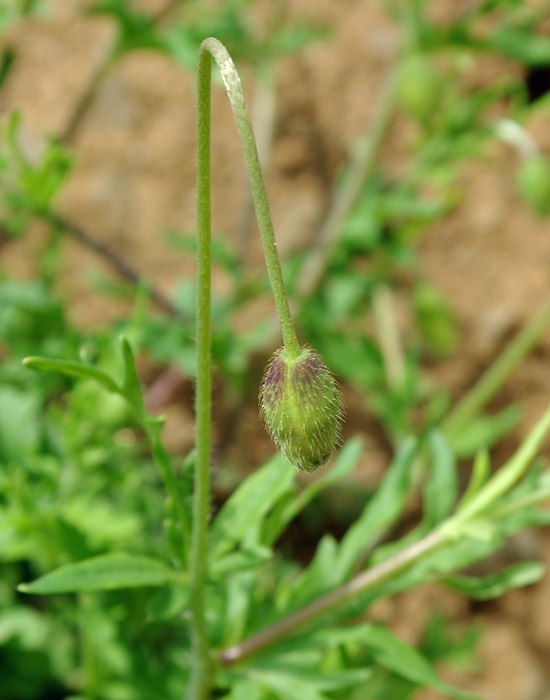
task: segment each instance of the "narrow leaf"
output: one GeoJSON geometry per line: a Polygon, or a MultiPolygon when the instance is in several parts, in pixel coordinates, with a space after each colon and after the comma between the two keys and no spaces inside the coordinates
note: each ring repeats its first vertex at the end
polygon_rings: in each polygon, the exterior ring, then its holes
{"type": "Polygon", "coordinates": [[[390,466],[380,486],[357,521],[349,529],[341,543],[338,566],[342,580],[348,576],[357,558],[371,546],[379,535],[383,534],[387,528],[391,526],[400,515],[403,509],[409,491],[412,463],[417,454],[417,441],[408,438],[390,466]]]}
{"type": "Polygon", "coordinates": [[[458,478],[454,456],[444,435],[437,431],[432,431],[428,437],[428,445],[431,456],[431,468],[424,492],[424,515],[427,526],[433,527],[440,523],[451,511],[457,499],[458,489],[458,478]]]}
{"type": "Polygon", "coordinates": [[[489,454],[486,450],[480,450],[477,454],[473,463],[472,472],[469,482],[460,502],[459,509],[473,498],[486,483],[490,474],[490,459],[489,454]]]}
{"type": "Polygon", "coordinates": [[[18,590],[25,593],[36,594],[47,594],[120,589],[147,586],[158,586],[181,580],[181,574],[167,566],[162,562],[153,558],[123,554],[115,554],[102,555],[78,562],[64,565],[53,571],[29,583],[20,584],[18,590]]]}
{"type": "Polygon", "coordinates": [[[97,381],[110,391],[117,393],[121,393],[121,389],[113,379],[107,374],[92,365],[87,364],[77,361],[65,359],[58,359],[32,356],[24,359],[23,364],[27,367],[43,372],[57,372],[68,376],[80,378],[93,379],[97,381]]]}
{"type": "Polygon", "coordinates": [[[273,543],[290,522],[303,510],[320,491],[348,475],[355,467],[362,451],[362,441],[357,438],[347,441],[340,451],[332,467],[318,478],[310,483],[294,498],[290,500],[277,511],[273,513],[268,524],[267,530],[268,542],[273,543]]]}
{"type": "Polygon", "coordinates": [[[398,675],[421,686],[426,686],[438,691],[449,697],[459,700],[472,700],[477,697],[469,693],[457,689],[441,680],[430,663],[423,655],[400,640],[387,630],[371,624],[366,631],[364,642],[371,652],[378,664],[398,675]]]}
{"type": "Polygon", "coordinates": [[[533,584],[542,579],[545,573],[545,568],[542,563],[534,561],[516,563],[494,574],[483,577],[474,577],[462,575],[453,575],[442,580],[445,584],[471,598],[478,600],[486,600],[500,596],[510,589],[522,587],[533,584]]]}
{"type": "Polygon", "coordinates": [[[124,376],[122,388],[124,395],[140,416],[144,415],[143,395],[139,378],[136,371],[134,357],[130,344],[125,336],[120,336],[119,342],[120,342],[124,365],[124,376]]]}
{"type": "Polygon", "coordinates": [[[235,544],[243,540],[251,529],[258,524],[277,502],[291,487],[294,481],[294,471],[286,459],[280,455],[276,455],[260,469],[247,478],[241,486],[235,491],[224,505],[214,522],[212,529],[212,537],[217,540],[215,547],[217,552],[225,551],[235,544]]]}

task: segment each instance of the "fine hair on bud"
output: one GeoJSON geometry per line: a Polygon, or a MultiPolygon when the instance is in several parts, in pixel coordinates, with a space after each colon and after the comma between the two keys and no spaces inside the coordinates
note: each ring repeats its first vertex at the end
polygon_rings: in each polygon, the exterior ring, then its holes
{"type": "Polygon", "coordinates": [[[299,353],[290,354],[284,347],[276,351],[267,366],[260,391],[260,404],[267,429],[279,449],[296,468],[311,473],[327,461],[339,443],[342,412],[340,393],[334,377],[318,353],[304,346],[299,353]]]}

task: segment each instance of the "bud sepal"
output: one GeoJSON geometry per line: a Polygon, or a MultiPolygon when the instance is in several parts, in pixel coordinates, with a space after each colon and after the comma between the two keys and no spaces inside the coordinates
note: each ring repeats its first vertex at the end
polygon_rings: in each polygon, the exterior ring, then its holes
{"type": "Polygon", "coordinates": [[[267,429],[279,449],[296,468],[306,472],[313,472],[327,461],[339,443],[342,414],[340,392],[332,374],[318,353],[307,347],[303,347],[298,354],[288,352],[284,347],[277,350],[268,364],[263,380],[260,393],[260,404],[267,429]]]}

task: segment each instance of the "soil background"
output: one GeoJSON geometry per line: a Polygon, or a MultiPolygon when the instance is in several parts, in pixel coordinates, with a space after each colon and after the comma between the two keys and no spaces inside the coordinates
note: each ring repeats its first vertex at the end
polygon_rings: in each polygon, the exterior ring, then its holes
{"type": "MultiPolygon", "coordinates": [[[[169,297],[181,279],[194,275],[194,261],[164,246],[159,232],[194,230],[194,176],[195,112],[194,77],[166,57],[148,50],[131,53],[98,79],[97,73],[115,37],[109,20],[82,16],[86,3],[78,0],[51,0],[46,16],[18,21],[0,41],[16,50],[16,62],[0,98],[1,112],[21,109],[26,148],[32,153],[48,134],[63,138],[74,152],[74,167],[58,205],[63,214],[128,260],[169,297]]],[[[289,14],[330,27],[331,37],[278,64],[274,139],[266,162],[267,184],[281,255],[312,247],[340,168],[372,119],[375,103],[398,53],[399,33],[379,3],[369,0],[295,0],[289,14]]],[[[516,188],[517,155],[508,147],[496,142],[482,157],[465,165],[460,180],[461,200],[451,214],[425,231],[418,248],[423,273],[444,291],[458,319],[461,343],[452,358],[429,364],[430,377],[460,395],[533,314],[550,291],[550,234],[548,220],[538,218],[521,203],[516,188]]],[[[489,700],[550,700],[550,579],[486,604],[471,604],[434,585],[388,601],[372,612],[408,640],[416,640],[429,610],[439,610],[458,625],[480,623],[484,630],[476,668],[460,671],[443,669],[443,675],[489,700]]],[[[213,97],[214,228],[230,240],[246,231],[248,197],[244,167],[225,94],[218,88],[213,97]]],[[[75,241],[67,240],[58,292],[69,301],[70,317],[83,328],[102,324],[123,314],[128,307],[91,291],[88,272],[95,269],[112,278],[111,268],[75,241]]],[[[496,462],[510,453],[547,404],[550,393],[550,334],[510,378],[499,399],[502,405],[517,401],[525,412],[521,428],[496,451],[496,462]]],[[[248,470],[272,452],[252,400],[230,431],[222,425],[224,457],[248,470]]],[[[374,484],[390,455],[372,432],[373,421],[350,387],[347,433],[362,433],[368,450],[357,477],[374,484]]],[[[173,449],[184,451],[193,443],[191,391],[185,387],[160,409],[169,416],[166,438],[173,449]]],[[[44,238],[38,225],[19,242],[2,244],[2,267],[31,278],[44,238]]],[[[407,147],[415,136],[415,125],[398,116],[381,156],[386,168],[397,176],[407,163],[407,147]]],[[[539,557],[550,565],[550,531],[537,531],[513,541],[503,557],[539,557]]],[[[516,64],[480,56],[474,79],[482,87],[504,73],[517,74],[516,64]]],[[[536,117],[526,126],[543,151],[550,154],[550,116],[536,117]]],[[[234,323],[243,329],[272,312],[270,300],[261,300],[247,307],[234,323]]],[[[256,236],[247,234],[243,266],[253,270],[262,260],[256,236]]],[[[432,2],[434,14],[446,22],[461,2],[432,2]]],[[[254,75],[244,68],[242,77],[249,102],[254,103],[254,75]]],[[[163,12],[164,2],[140,2],[147,11],[163,12]]],[[[261,26],[266,3],[254,5],[254,20],[261,26]]],[[[215,280],[216,291],[222,294],[229,281],[219,274],[215,280]]],[[[432,692],[420,692],[419,700],[440,697],[432,692]]]]}

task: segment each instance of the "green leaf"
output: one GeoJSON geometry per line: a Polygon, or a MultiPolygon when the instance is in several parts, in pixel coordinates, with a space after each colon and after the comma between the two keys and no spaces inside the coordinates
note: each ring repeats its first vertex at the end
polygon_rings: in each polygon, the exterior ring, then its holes
{"type": "Polygon", "coordinates": [[[38,611],[26,606],[15,605],[0,612],[0,645],[3,645],[15,638],[23,649],[40,649],[47,641],[50,630],[47,617],[44,613],[38,611]]]}
{"type": "Polygon", "coordinates": [[[120,589],[148,586],[159,586],[181,580],[181,574],[167,566],[161,561],[147,557],[113,553],[102,555],[78,562],[64,565],[53,571],[29,583],[20,584],[17,589],[23,593],[38,594],[47,594],[120,589]]]}
{"type": "Polygon", "coordinates": [[[125,336],[121,336],[119,340],[123,358],[124,366],[124,375],[122,387],[122,391],[124,395],[137,412],[139,416],[143,417],[145,413],[144,408],[141,384],[135,367],[135,363],[133,353],[130,344],[125,336]]]}
{"type": "Polygon", "coordinates": [[[417,455],[418,445],[415,439],[408,439],[403,446],[390,466],[381,484],[357,521],[350,528],[342,540],[338,561],[338,567],[342,580],[348,576],[358,557],[369,548],[378,536],[385,532],[401,514],[409,492],[412,462],[417,455]]]}
{"type": "Polygon", "coordinates": [[[364,643],[369,649],[378,664],[398,675],[421,686],[425,686],[438,691],[449,697],[459,700],[474,700],[476,696],[453,687],[441,680],[430,663],[423,655],[400,640],[384,628],[369,624],[366,629],[364,643]]]}
{"type": "Polygon", "coordinates": [[[424,491],[424,516],[426,524],[432,528],[445,519],[452,510],[456,502],[458,493],[458,478],[454,456],[444,435],[437,431],[432,431],[428,436],[428,445],[431,455],[431,470],[424,491]]]}
{"type": "Polygon", "coordinates": [[[294,498],[283,504],[281,508],[273,512],[266,527],[267,538],[270,543],[274,542],[286,527],[311,501],[320,491],[344,478],[355,468],[363,447],[362,442],[359,438],[354,438],[346,443],[339,452],[331,468],[324,473],[318,478],[310,483],[294,498]]]}
{"type": "Polygon", "coordinates": [[[256,681],[245,679],[247,680],[240,680],[233,684],[231,690],[231,700],[262,700],[265,698],[265,694],[261,686],[256,681]]]}
{"type": "Polygon", "coordinates": [[[257,568],[271,558],[271,551],[263,547],[257,547],[252,550],[243,549],[238,551],[231,552],[220,557],[215,558],[210,567],[209,565],[209,576],[213,578],[219,579],[236,572],[257,568]]]}
{"type": "Polygon", "coordinates": [[[276,697],[281,700],[328,700],[328,696],[322,693],[313,686],[309,680],[302,679],[297,673],[289,674],[283,673],[280,669],[274,670],[258,670],[254,669],[254,679],[258,681],[263,687],[275,693],[276,697]]]}
{"type": "Polygon", "coordinates": [[[533,29],[521,28],[509,26],[497,26],[497,28],[490,37],[489,43],[493,49],[501,52],[505,55],[511,57],[531,66],[547,66],[550,62],[550,38],[540,35],[535,35],[533,29]]]}
{"type": "Polygon", "coordinates": [[[235,544],[244,540],[249,532],[260,523],[265,516],[277,502],[292,486],[295,476],[295,472],[286,459],[278,454],[260,469],[247,478],[241,486],[232,494],[219,513],[212,526],[212,536],[216,542],[215,550],[218,555],[229,549],[235,544]]]}
{"type": "Polygon", "coordinates": [[[24,359],[22,364],[32,369],[43,372],[58,372],[68,376],[80,378],[93,379],[97,381],[110,391],[117,393],[121,393],[121,389],[113,379],[108,375],[94,366],[77,361],[65,359],[58,359],[32,356],[24,359]]]}
{"type": "Polygon", "coordinates": [[[486,600],[500,596],[510,589],[522,587],[536,583],[544,577],[545,568],[542,563],[535,561],[520,562],[507,567],[496,573],[482,577],[474,577],[456,574],[443,579],[444,583],[465,595],[476,600],[486,600]]]}
{"type": "Polygon", "coordinates": [[[278,592],[279,600],[284,601],[287,611],[297,609],[328,590],[337,586],[342,581],[338,565],[338,548],[336,540],[330,535],[324,535],[318,545],[313,558],[308,567],[296,577],[281,586],[278,592]]]}
{"type": "Polygon", "coordinates": [[[472,421],[460,426],[458,430],[449,432],[449,441],[454,452],[459,457],[469,457],[481,449],[486,449],[495,443],[517,425],[521,417],[521,409],[511,404],[495,415],[477,415],[472,421]]]}
{"type": "Polygon", "coordinates": [[[39,427],[40,423],[38,419],[39,402],[36,394],[22,391],[8,386],[0,388],[0,459],[11,460],[20,460],[37,449],[39,437],[39,427]]]}
{"type": "Polygon", "coordinates": [[[459,504],[458,510],[475,496],[486,483],[490,474],[490,459],[489,454],[486,450],[482,450],[477,453],[473,464],[471,476],[466,489],[459,504]]]}

